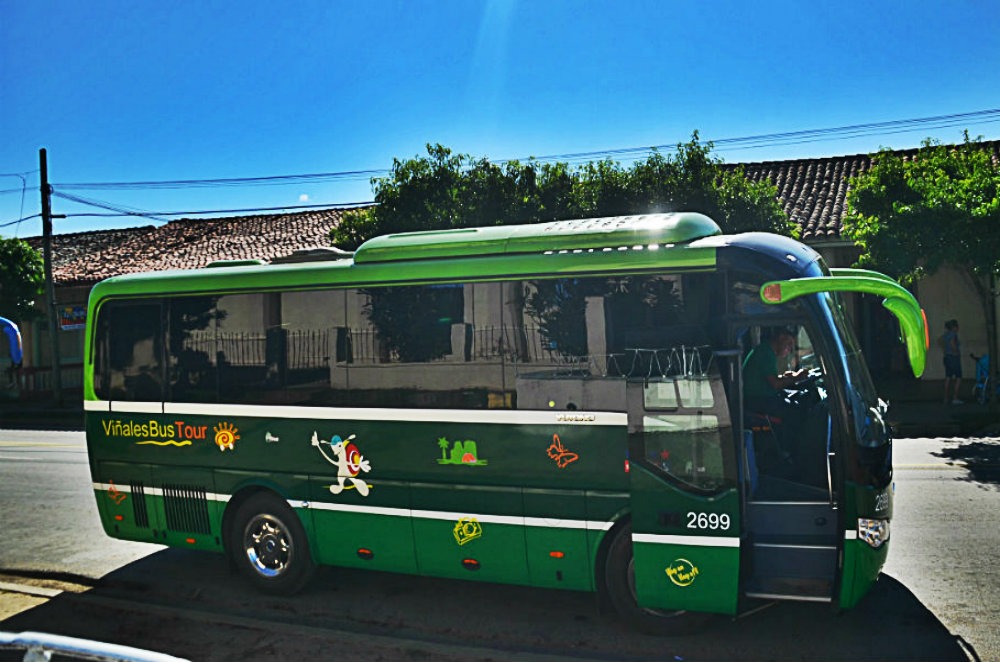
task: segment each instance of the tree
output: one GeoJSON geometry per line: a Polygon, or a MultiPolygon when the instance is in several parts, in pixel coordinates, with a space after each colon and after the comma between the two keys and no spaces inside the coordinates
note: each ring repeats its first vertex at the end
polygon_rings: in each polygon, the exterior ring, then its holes
{"type": "MultiPolygon", "coordinates": [[[[798,236],[798,227],[788,219],[778,200],[776,187],[771,181],[752,182],[746,178],[742,167],[727,168],[721,159],[711,156],[712,142],[701,143],[696,130],[687,144],[678,144],[674,154],[666,156],[656,151],[644,161],[638,162],[625,172],[625,204],[616,207],[608,203],[616,197],[606,194],[596,196],[602,208],[599,215],[610,215],[640,213],[694,211],[703,213],[715,220],[726,233],[761,231],[793,236],[798,236]]],[[[593,182],[607,178],[608,167],[594,169],[590,163],[584,170],[581,186],[585,191],[593,188],[593,182]]]]}
{"type": "Polygon", "coordinates": [[[1000,269],[1000,166],[978,139],[970,139],[966,131],[964,143],[958,146],[944,146],[928,139],[912,158],[884,150],[875,155],[872,168],[852,180],[847,199],[848,211],[844,218],[843,233],[863,248],[859,264],[878,269],[909,285],[947,265],[961,273],[980,301],[987,332],[994,346],[993,356],[1000,356],[995,349],[997,335],[992,292],[1000,269]]]}
{"type": "MultiPolygon", "coordinates": [[[[712,143],[701,144],[696,131],[690,142],[677,146],[676,154],[667,157],[657,152],[628,168],[610,160],[595,161],[573,170],[566,164],[511,161],[501,164],[457,154],[440,145],[427,145],[427,156],[403,161],[394,159],[390,177],[372,179],[376,206],[347,213],[331,231],[332,243],[352,250],[371,237],[398,232],[436,230],[673,211],[699,211],[711,217],[727,232],[770,231],[794,236],[798,231],[781,209],[774,184],[749,182],[741,170],[728,168],[711,155],[712,143]]],[[[582,334],[586,294],[574,282],[550,282],[529,294],[525,304],[554,351],[567,358],[586,355],[587,341],[582,334]]],[[[435,342],[431,318],[417,328],[405,328],[392,312],[410,306],[414,311],[431,310],[411,294],[401,292],[402,300],[386,305],[398,296],[391,288],[369,290],[370,302],[365,311],[389,349],[401,360],[424,360],[445,354],[448,344],[435,342]]],[[[640,298],[647,294],[637,289],[631,296],[640,298]]],[[[627,287],[620,295],[630,295],[627,287]]]]}
{"type": "Polygon", "coordinates": [[[42,256],[27,243],[18,239],[0,238],[0,316],[19,322],[29,321],[40,316],[40,312],[34,307],[34,303],[43,290],[44,282],[44,268],[42,256]]]}
{"type": "Polygon", "coordinates": [[[376,329],[383,347],[389,354],[388,359],[403,362],[425,362],[445,356],[451,349],[451,319],[460,319],[463,306],[463,291],[461,287],[449,287],[441,288],[418,286],[414,287],[390,287],[362,289],[369,299],[363,311],[376,329]],[[442,319],[439,314],[450,310],[449,316],[442,319]]]}
{"type": "Polygon", "coordinates": [[[333,243],[353,250],[367,239],[387,233],[540,222],[565,219],[673,211],[699,211],[715,219],[726,232],[762,230],[795,236],[797,228],[789,221],[778,203],[776,187],[769,182],[749,182],[740,169],[726,168],[721,160],[711,156],[712,143],[701,143],[696,131],[690,142],[678,145],[675,154],[667,156],[655,151],[650,157],[627,168],[611,160],[592,162],[575,169],[564,163],[508,162],[501,165],[466,155],[456,155],[442,145],[427,145],[428,156],[403,161],[395,159],[389,177],[372,179],[376,206],[347,213],[331,232],[333,243]]]}
{"type": "Polygon", "coordinates": [[[339,224],[330,232],[333,243],[352,250],[371,237],[398,232],[436,230],[552,220],[571,216],[572,175],[563,164],[541,165],[511,161],[500,166],[485,159],[475,160],[467,155],[456,155],[441,145],[427,145],[428,156],[404,161],[394,160],[390,177],[372,179],[376,206],[346,213],[339,224]]]}

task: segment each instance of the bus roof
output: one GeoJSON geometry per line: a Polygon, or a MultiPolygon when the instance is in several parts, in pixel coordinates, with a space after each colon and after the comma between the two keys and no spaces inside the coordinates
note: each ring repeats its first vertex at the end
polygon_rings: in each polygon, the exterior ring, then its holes
{"type": "Polygon", "coordinates": [[[345,252],[342,259],[259,265],[248,263],[218,263],[211,268],[149,272],[114,277],[98,283],[91,293],[91,304],[105,297],[163,293],[224,292],[251,289],[307,288],[328,285],[364,285],[426,282],[467,278],[476,279],[663,269],[710,269],[716,266],[716,245],[699,242],[722,235],[718,224],[703,214],[687,212],[563,221],[545,223],[395,234],[367,240],[353,255],[345,252]]]}
{"type": "Polygon", "coordinates": [[[354,257],[356,264],[423,259],[550,252],[656,245],[673,245],[687,243],[700,238],[721,234],[721,229],[712,219],[700,213],[686,212],[597,218],[522,225],[512,225],[392,234],[374,238],[360,245],[354,257]]]}

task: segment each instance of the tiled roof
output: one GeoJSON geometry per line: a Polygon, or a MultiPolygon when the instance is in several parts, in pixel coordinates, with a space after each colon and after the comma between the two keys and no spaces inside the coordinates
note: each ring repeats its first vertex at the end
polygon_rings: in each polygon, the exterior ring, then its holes
{"type": "MultiPolygon", "coordinates": [[[[60,285],[86,285],[116,275],[145,271],[197,268],[217,260],[238,259],[272,259],[300,249],[329,245],[328,233],[346,209],[329,209],[296,213],[204,219],[181,219],[159,227],[149,226],[129,229],[55,235],[53,239],[55,281],[60,285]]],[[[871,167],[871,154],[733,164],[726,167],[741,167],[752,182],[769,179],[776,185],[779,199],[788,215],[802,230],[801,238],[808,242],[839,240],[849,180],[871,167]]],[[[1000,161],[1000,140],[981,143],[1000,161]]],[[[36,248],[41,249],[41,237],[26,239],[36,248]]],[[[907,158],[911,157],[917,149],[898,151],[907,158]]]]}
{"type": "Polygon", "coordinates": [[[776,185],[779,199],[787,215],[801,230],[801,239],[808,241],[831,240],[840,239],[841,220],[846,208],[846,197],[849,179],[871,167],[871,155],[849,156],[742,164],[747,178],[755,182],[768,179],[776,185]]]}
{"type": "MultiPolygon", "coordinates": [[[[345,210],[331,209],[296,213],[173,221],[159,227],[147,226],[130,229],[53,235],[54,279],[58,285],[80,285],[93,283],[112,276],[145,271],[199,268],[217,260],[250,259],[268,260],[305,248],[330,245],[328,233],[345,210]]],[[[33,237],[26,240],[41,251],[41,237],[33,237]]]]}
{"type": "MultiPolygon", "coordinates": [[[[872,158],[870,154],[855,155],[781,161],[735,164],[730,167],[742,166],[748,179],[756,182],[769,178],[777,187],[779,199],[789,218],[801,228],[801,238],[806,241],[840,240],[841,220],[845,212],[848,181],[871,167],[872,158]]],[[[1000,161],[1000,141],[985,141],[981,144],[993,153],[995,160],[1000,161]]],[[[896,150],[905,158],[911,158],[918,150],[896,150]]]]}

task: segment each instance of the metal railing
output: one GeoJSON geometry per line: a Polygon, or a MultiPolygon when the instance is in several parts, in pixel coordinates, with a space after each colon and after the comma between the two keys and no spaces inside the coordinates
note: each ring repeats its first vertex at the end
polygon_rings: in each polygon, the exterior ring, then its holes
{"type": "MultiPolygon", "coordinates": [[[[51,366],[39,367],[30,366],[20,368],[0,377],[3,381],[0,386],[6,389],[8,393],[14,393],[21,399],[36,399],[50,396],[53,389],[53,370],[51,366]]],[[[82,391],[83,375],[83,363],[78,363],[60,365],[62,391],[77,392],[82,391]]]]}
{"type": "Polygon", "coordinates": [[[254,367],[266,365],[269,353],[268,342],[277,344],[271,352],[284,352],[289,370],[325,367],[329,364],[329,342],[331,331],[328,329],[283,331],[283,335],[252,332],[228,332],[215,334],[210,331],[192,333],[184,340],[183,349],[206,354],[213,362],[221,357],[229,366],[244,367],[254,367]]]}
{"type": "Polygon", "coordinates": [[[52,634],[28,631],[19,633],[0,632],[0,650],[25,650],[23,662],[47,662],[53,653],[75,659],[103,662],[187,662],[186,659],[152,651],[127,646],[52,634]]]}

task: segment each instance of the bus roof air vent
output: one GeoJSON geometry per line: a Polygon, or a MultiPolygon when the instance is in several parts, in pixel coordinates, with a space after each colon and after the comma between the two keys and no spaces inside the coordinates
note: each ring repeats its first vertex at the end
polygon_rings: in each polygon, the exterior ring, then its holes
{"type": "Polygon", "coordinates": [[[206,268],[234,267],[243,266],[258,266],[266,264],[265,261],[258,259],[230,259],[228,260],[216,260],[211,262],[206,265],[206,268]]]}
{"type": "Polygon", "coordinates": [[[374,238],[361,245],[353,256],[356,264],[496,255],[535,254],[548,252],[598,250],[611,247],[653,245],[665,246],[683,244],[705,237],[721,234],[721,229],[712,219],[699,213],[685,212],[586,219],[522,225],[499,226],[394,234],[374,238]]]}
{"type": "Polygon", "coordinates": [[[271,264],[282,264],[341,260],[350,258],[355,254],[335,247],[314,247],[295,250],[291,254],[277,257],[271,260],[271,264]]]}

